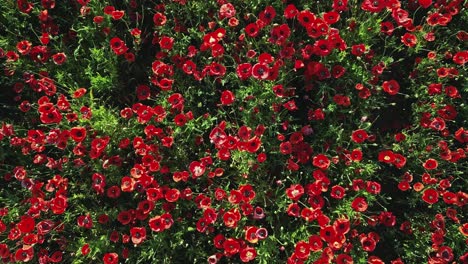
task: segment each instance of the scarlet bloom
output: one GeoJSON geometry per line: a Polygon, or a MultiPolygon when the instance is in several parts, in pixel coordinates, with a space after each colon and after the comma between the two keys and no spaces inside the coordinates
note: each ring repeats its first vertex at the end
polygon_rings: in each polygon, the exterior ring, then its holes
{"type": "Polygon", "coordinates": [[[439,193],[434,189],[430,188],[431,189],[426,189],[423,193],[422,200],[429,204],[433,204],[437,202],[439,197],[439,193]]]}
{"type": "Polygon", "coordinates": [[[173,46],[174,42],[174,39],[171,37],[164,36],[160,39],[159,44],[161,48],[162,49],[167,50],[171,50],[173,46]]]}
{"type": "Polygon", "coordinates": [[[153,23],[154,21],[155,26],[160,26],[164,25],[167,21],[167,19],[165,15],[161,13],[157,12],[159,13],[154,14],[153,19],[153,23]]]}
{"type": "Polygon", "coordinates": [[[308,258],[310,254],[310,246],[307,242],[303,241],[299,241],[296,245],[295,247],[295,251],[294,252],[297,258],[304,260],[308,258]]]}
{"type": "Polygon", "coordinates": [[[231,105],[235,100],[235,96],[233,92],[229,90],[226,90],[222,92],[221,97],[221,104],[224,105],[231,105]]]}
{"type": "Polygon", "coordinates": [[[358,130],[353,131],[351,138],[353,141],[359,144],[359,143],[363,143],[369,136],[367,132],[366,131],[362,129],[358,129],[358,130]]]}
{"type": "Polygon", "coordinates": [[[23,215],[21,218],[21,220],[17,225],[18,229],[23,233],[29,233],[33,231],[35,227],[35,222],[33,217],[27,215],[23,215]]]}
{"type": "Polygon", "coordinates": [[[304,188],[302,185],[298,184],[293,184],[287,189],[286,190],[286,194],[291,200],[296,201],[300,199],[300,198],[304,193],[304,188]]]}
{"type": "Polygon", "coordinates": [[[438,167],[438,163],[437,160],[433,159],[430,158],[425,161],[423,165],[425,169],[429,170],[433,170],[437,168],[438,167]]]}
{"type": "Polygon", "coordinates": [[[78,98],[82,97],[85,93],[86,95],[87,90],[84,88],[80,88],[78,89],[73,93],[72,97],[74,98],[78,98]]]}
{"type": "Polygon", "coordinates": [[[240,254],[240,258],[242,262],[250,262],[250,261],[255,259],[257,255],[255,248],[247,246],[248,247],[244,247],[246,248],[241,249],[240,254]]]}
{"type": "Polygon", "coordinates": [[[405,33],[401,38],[402,43],[407,46],[409,47],[413,47],[416,46],[417,40],[416,36],[410,33],[405,33]]]}
{"type": "Polygon", "coordinates": [[[103,256],[103,260],[104,264],[117,264],[118,262],[118,254],[116,253],[107,253],[103,256]]]}
{"type": "Polygon", "coordinates": [[[87,229],[88,229],[92,228],[93,224],[93,222],[91,217],[89,214],[85,216],[84,215],[80,216],[77,218],[77,222],[78,226],[83,227],[87,229]]]}
{"type": "Polygon", "coordinates": [[[432,0],[418,0],[419,4],[424,8],[429,8],[432,4],[432,0]]]}
{"type": "Polygon", "coordinates": [[[378,156],[378,160],[381,162],[389,163],[393,163],[395,161],[395,157],[394,153],[390,150],[383,150],[385,151],[381,151],[378,156]]]}
{"type": "Polygon", "coordinates": [[[252,68],[252,76],[257,79],[264,80],[268,78],[270,70],[267,64],[263,63],[256,63],[252,68]]]}
{"type": "Polygon", "coordinates": [[[333,198],[338,199],[342,199],[345,195],[345,190],[342,186],[336,185],[332,187],[330,196],[333,198]]]}
{"type": "Polygon", "coordinates": [[[363,44],[356,44],[358,45],[353,45],[351,51],[352,54],[359,57],[360,56],[362,56],[366,51],[366,46],[363,44]]]}
{"type": "Polygon", "coordinates": [[[26,249],[22,248],[19,249],[15,252],[14,259],[15,260],[19,262],[29,262],[34,256],[34,252],[33,247],[30,247],[26,249]]]}
{"type": "Polygon", "coordinates": [[[86,244],[82,246],[81,251],[82,254],[85,255],[89,254],[91,250],[90,249],[89,243],[88,245],[86,242],[86,244]]]}
{"type": "Polygon", "coordinates": [[[70,135],[72,139],[76,142],[82,142],[86,137],[86,129],[83,127],[74,127],[70,129],[70,135]]]}
{"type": "Polygon", "coordinates": [[[362,197],[356,197],[353,201],[351,205],[352,209],[358,212],[362,212],[366,211],[368,207],[368,202],[367,204],[366,198],[362,197]]]}
{"type": "Polygon", "coordinates": [[[400,88],[400,87],[397,81],[395,80],[391,80],[389,81],[385,81],[382,86],[383,90],[388,93],[388,94],[393,95],[397,94],[400,88]]]}
{"type": "Polygon", "coordinates": [[[132,227],[130,230],[131,239],[134,244],[137,245],[143,242],[146,238],[146,231],[145,227],[132,227]]]}
{"type": "Polygon", "coordinates": [[[312,164],[316,167],[321,168],[319,169],[326,170],[330,165],[330,161],[327,156],[326,156],[323,154],[319,154],[315,156],[314,155],[312,162],[312,164]]]}
{"type": "Polygon", "coordinates": [[[231,256],[239,252],[240,248],[240,244],[237,240],[232,238],[227,238],[223,243],[224,254],[228,256],[231,256]]]}
{"type": "Polygon", "coordinates": [[[121,55],[125,54],[128,50],[124,41],[117,37],[115,37],[110,40],[110,46],[115,54],[117,55],[121,55]]]}

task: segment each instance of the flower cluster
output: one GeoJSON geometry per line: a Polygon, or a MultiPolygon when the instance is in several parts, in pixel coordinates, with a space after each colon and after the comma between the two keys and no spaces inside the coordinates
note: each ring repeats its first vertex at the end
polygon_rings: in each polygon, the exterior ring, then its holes
{"type": "Polygon", "coordinates": [[[309,3],[305,1],[218,1],[69,0],[9,0],[0,7],[0,83],[3,88],[0,98],[0,259],[5,263],[25,262],[42,263],[237,263],[241,262],[266,263],[468,263],[468,219],[465,214],[468,201],[466,154],[468,150],[466,68],[467,57],[466,2],[459,0],[338,0],[309,3]]]}

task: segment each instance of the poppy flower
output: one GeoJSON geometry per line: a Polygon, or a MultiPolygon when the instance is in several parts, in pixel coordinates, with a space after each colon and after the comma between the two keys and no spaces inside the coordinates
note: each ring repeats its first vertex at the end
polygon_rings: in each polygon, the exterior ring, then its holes
{"type": "Polygon", "coordinates": [[[389,163],[393,163],[395,160],[395,156],[393,152],[394,151],[388,150],[384,150],[380,152],[379,152],[378,156],[378,160],[381,162],[389,163]]]}
{"type": "Polygon", "coordinates": [[[70,135],[73,140],[73,141],[78,142],[82,142],[86,137],[86,129],[83,127],[74,127],[70,129],[70,135]]]}
{"type": "Polygon", "coordinates": [[[91,229],[93,225],[93,221],[90,215],[89,214],[87,215],[82,215],[77,218],[77,222],[78,226],[83,227],[87,229],[91,229]]]}
{"type": "Polygon", "coordinates": [[[29,262],[34,256],[34,247],[30,247],[28,248],[20,248],[16,251],[14,256],[14,260],[20,262],[29,262]]]}
{"type": "Polygon", "coordinates": [[[400,86],[396,80],[391,80],[389,81],[385,81],[382,85],[383,90],[389,94],[392,95],[396,95],[398,92],[400,88],[400,86]]]}
{"type": "Polygon", "coordinates": [[[223,243],[224,254],[227,256],[231,256],[237,254],[239,251],[241,246],[239,242],[235,239],[231,238],[227,238],[223,243]]]}
{"type": "Polygon", "coordinates": [[[364,142],[369,136],[367,132],[366,131],[362,129],[354,130],[351,136],[351,139],[355,142],[359,144],[364,142]]]}
{"type": "Polygon", "coordinates": [[[431,189],[426,189],[423,193],[422,197],[423,201],[429,204],[433,204],[437,202],[439,197],[439,193],[434,189],[430,188],[431,189]]]}
{"type": "Polygon", "coordinates": [[[247,247],[244,248],[240,250],[239,254],[241,261],[245,263],[245,262],[249,262],[255,259],[257,255],[257,250],[256,252],[255,248],[247,246],[247,247]]]}
{"type": "Polygon", "coordinates": [[[166,24],[167,20],[166,16],[162,13],[158,12],[153,15],[153,21],[156,27],[157,26],[164,26],[162,25],[166,24]]]}
{"type": "Polygon", "coordinates": [[[205,172],[206,166],[201,163],[197,161],[194,161],[190,163],[189,169],[191,172],[193,176],[193,178],[196,178],[202,176],[205,172]]]}
{"type": "Polygon", "coordinates": [[[81,248],[81,251],[82,255],[87,255],[89,254],[91,250],[89,244],[88,243],[84,244],[81,248]]]}
{"type": "Polygon", "coordinates": [[[294,252],[297,258],[304,260],[308,258],[310,254],[310,246],[307,242],[303,241],[299,241],[295,246],[295,250],[294,252]]]}
{"type": "Polygon", "coordinates": [[[438,163],[437,160],[433,159],[429,158],[431,159],[428,159],[424,162],[423,167],[427,170],[433,170],[437,168],[438,167],[438,163]]]}
{"type": "Polygon", "coordinates": [[[362,197],[356,197],[352,202],[351,206],[353,209],[354,210],[358,212],[363,212],[367,210],[368,206],[368,204],[366,198],[362,197]]]}
{"type": "Polygon", "coordinates": [[[364,0],[361,5],[361,8],[362,10],[374,13],[378,13],[382,11],[386,8],[386,1],[382,0],[364,0]]]}
{"type": "Polygon", "coordinates": [[[410,33],[405,33],[401,38],[402,43],[407,46],[409,47],[413,47],[416,46],[417,42],[417,40],[416,36],[410,33]]]}
{"type": "Polygon", "coordinates": [[[342,199],[345,195],[345,188],[341,187],[343,186],[336,185],[332,187],[330,195],[333,198],[338,199],[342,199]]]}
{"type": "Polygon", "coordinates": [[[221,95],[221,104],[224,105],[231,105],[235,100],[235,96],[233,92],[229,90],[224,90],[221,95]]]}
{"type": "Polygon", "coordinates": [[[253,66],[251,69],[252,73],[251,74],[254,78],[262,80],[264,80],[268,78],[270,70],[267,64],[263,63],[258,63],[254,65],[253,66]]]}
{"type": "Polygon", "coordinates": [[[32,47],[32,43],[26,40],[24,40],[17,43],[16,47],[18,51],[21,55],[26,55],[30,52],[32,47]]]}
{"type": "Polygon", "coordinates": [[[105,255],[104,253],[103,260],[104,264],[117,264],[118,262],[118,254],[116,253],[106,253],[105,255]]]}
{"type": "Polygon", "coordinates": [[[161,48],[161,49],[166,50],[171,50],[174,44],[174,39],[171,37],[164,36],[160,38],[159,44],[161,48]]]}
{"type": "Polygon", "coordinates": [[[433,1],[431,0],[418,0],[418,3],[424,8],[429,8],[432,4],[433,1]]]}
{"type": "Polygon", "coordinates": [[[22,217],[21,215],[21,221],[17,224],[17,228],[23,233],[28,233],[32,232],[35,228],[35,223],[34,218],[30,217],[32,216],[23,215],[22,217]]]}
{"type": "Polygon", "coordinates": [[[284,13],[284,17],[287,19],[292,19],[296,17],[296,16],[299,12],[295,5],[294,4],[290,4],[285,8],[284,13]]]}
{"type": "Polygon", "coordinates": [[[297,14],[297,18],[300,24],[307,29],[310,28],[315,21],[316,20],[316,16],[309,10],[303,10],[297,14]]]}
{"type": "Polygon", "coordinates": [[[317,154],[319,155],[314,156],[312,160],[312,165],[321,169],[324,170],[328,169],[328,168],[330,165],[330,161],[327,156],[326,156],[323,154],[317,154]]]}
{"type": "Polygon", "coordinates": [[[358,45],[353,45],[351,51],[352,54],[358,57],[363,55],[366,51],[366,47],[365,44],[356,44],[358,45]]]}
{"type": "Polygon", "coordinates": [[[146,238],[146,231],[145,227],[132,227],[130,230],[131,239],[133,243],[133,244],[137,245],[143,242],[146,238]]]}
{"type": "Polygon", "coordinates": [[[286,190],[286,194],[288,198],[294,201],[296,201],[300,199],[300,198],[304,193],[304,188],[302,185],[298,184],[293,184],[288,188],[286,190]]]}
{"type": "Polygon", "coordinates": [[[323,16],[324,21],[329,25],[333,24],[339,21],[340,17],[339,13],[335,11],[331,11],[324,13],[323,16]]]}

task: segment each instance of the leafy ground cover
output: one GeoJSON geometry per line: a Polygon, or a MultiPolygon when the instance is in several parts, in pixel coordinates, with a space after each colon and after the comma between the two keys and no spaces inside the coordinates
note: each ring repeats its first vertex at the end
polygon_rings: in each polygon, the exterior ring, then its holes
{"type": "Polygon", "coordinates": [[[137,0],[4,0],[0,6],[0,238],[0,257],[4,263],[273,263],[468,263],[467,179],[468,119],[466,69],[468,59],[466,26],[468,22],[467,0],[413,0],[253,1],[137,0]]]}

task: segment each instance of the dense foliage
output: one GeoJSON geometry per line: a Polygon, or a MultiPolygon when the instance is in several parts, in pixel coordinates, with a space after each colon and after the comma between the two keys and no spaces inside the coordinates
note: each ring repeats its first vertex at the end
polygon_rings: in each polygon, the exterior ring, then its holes
{"type": "Polygon", "coordinates": [[[468,115],[466,82],[468,3],[462,0],[352,0],[306,1],[223,0],[211,1],[181,0],[4,0],[0,6],[0,249],[2,262],[63,263],[388,263],[468,263],[467,179],[468,115]]]}

